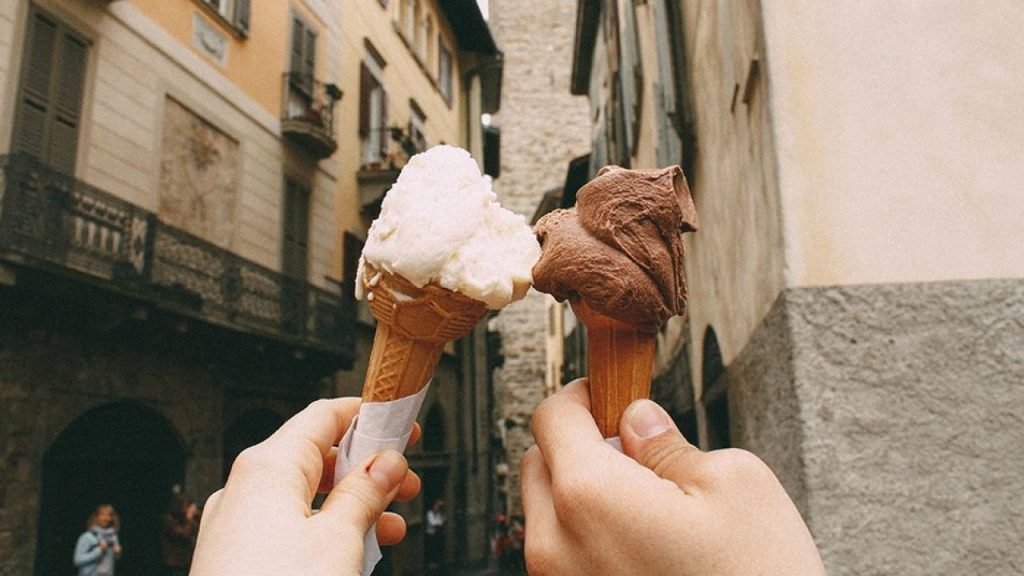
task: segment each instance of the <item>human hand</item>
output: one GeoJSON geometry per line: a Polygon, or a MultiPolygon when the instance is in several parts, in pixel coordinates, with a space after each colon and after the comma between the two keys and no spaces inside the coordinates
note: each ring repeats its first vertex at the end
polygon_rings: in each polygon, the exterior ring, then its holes
{"type": "Polygon", "coordinates": [[[731,449],[703,453],[685,440],[666,412],[648,399],[631,403],[619,426],[624,454],[605,443],[589,411],[589,396],[585,380],[578,380],[544,401],[533,415],[532,430],[538,444],[527,452],[522,469],[523,504],[526,515],[526,560],[530,575],[657,574],[690,575],[822,575],[826,572],[808,529],[775,475],[760,459],[746,451],[731,449]]]}
{"type": "MultiPolygon", "coordinates": [[[[375,521],[378,540],[385,545],[397,544],[405,535],[405,521],[398,515],[383,510],[394,499],[406,502],[419,492],[420,479],[409,470],[404,456],[390,449],[370,457],[332,489],[338,442],[359,410],[359,399],[318,400],[288,421],[266,441],[242,452],[234,463],[225,487],[209,498],[201,522],[191,576],[253,576],[291,574],[316,575],[358,574],[362,565],[364,535],[375,521]],[[310,505],[316,492],[329,492],[318,514],[313,512],[310,505]]],[[[419,436],[419,426],[414,427],[412,442],[419,436]]]]}

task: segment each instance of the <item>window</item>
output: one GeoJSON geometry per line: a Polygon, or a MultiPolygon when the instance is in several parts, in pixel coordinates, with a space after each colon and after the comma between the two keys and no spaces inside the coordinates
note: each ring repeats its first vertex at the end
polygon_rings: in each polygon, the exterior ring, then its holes
{"type": "Polygon", "coordinates": [[[420,24],[421,32],[417,40],[416,49],[417,55],[429,65],[431,60],[433,42],[432,41],[434,25],[430,15],[426,15],[420,24]]]}
{"type": "Polygon", "coordinates": [[[28,153],[66,174],[74,174],[88,49],[88,43],[66,25],[33,7],[29,14],[21,77],[15,113],[12,146],[14,150],[28,153]]]}
{"type": "Polygon", "coordinates": [[[413,12],[410,24],[411,28],[409,38],[416,52],[419,53],[422,45],[423,39],[421,38],[423,31],[421,24],[421,22],[423,15],[420,0],[412,0],[413,12]]]}
{"type": "Polygon", "coordinates": [[[295,179],[286,176],[283,215],[282,271],[285,276],[305,282],[307,276],[308,254],[308,239],[310,192],[309,186],[295,179]]]}
{"type": "Polygon", "coordinates": [[[360,74],[360,117],[359,128],[360,134],[364,141],[363,150],[363,164],[366,165],[386,161],[389,151],[390,134],[388,134],[388,103],[387,94],[380,79],[383,66],[371,53],[366,57],[361,65],[360,74]]]}
{"type": "Polygon", "coordinates": [[[244,36],[248,34],[249,30],[250,10],[250,0],[202,0],[209,6],[238,32],[244,36]]]}
{"type": "Polygon", "coordinates": [[[444,42],[439,39],[439,45],[438,50],[439,54],[438,67],[438,86],[446,102],[450,106],[452,103],[453,85],[452,64],[452,54],[444,42]]]}
{"type": "Polygon", "coordinates": [[[282,219],[282,273],[285,277],[281,292],[281,311],[282,325],[285,331],[292,333],[300,332],[306,324],[307,303],[306,298],[306,286],[308,274],[308,240],[309,232],[310,186],[286,175],[282,219]]]}
{"type": "Polygon", "coordinates": [[[426,121],[426,117],[419,105],[414,100],[410,100],[410,117],[408,129],[409,137],[410,142],[414,151],[413,153],[423,151],[427,149],[427,143],[424,131],[424,125],[426,121]]]}
{"type": "Polygon", "coordinates": [[[312,100],[316,63],[316,46],[317,36],[316,31],[293,13],[292,20],[291,47],[290,54],[290,86],[303,94],[308,100],[312,100]]]}

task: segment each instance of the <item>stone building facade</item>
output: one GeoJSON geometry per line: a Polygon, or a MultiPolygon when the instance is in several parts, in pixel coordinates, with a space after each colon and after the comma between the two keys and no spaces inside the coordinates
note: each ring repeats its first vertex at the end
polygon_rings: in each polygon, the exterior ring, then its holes
{"type": "Polygon", "coordinates": [[[677,162],[685,167],[702,228],[686,240],[690,311],[670,373],[696,412],[691,438],[707,450],[731,445],[753,450],[772,467],[803,513],[831,574],[1015,574],[1024,560],[1019,548],[1023,459],[1016,447],[1024,438],[1018,416],[1024,408],[1023,252],[1014,248],[1022,240],[1024,201],[1015,191],[1024,171],[1018,150],[1024,122],[1018,113],[1024,92],[1016,78],[1024,71],[1014,31],[1024,23],[1024,10],[1016,3],[867,6],[860,3],[684,2],[580,1],[572,89],[589,96],[595,118],[593,156],[642,168],[677,162]]]}
{"type": "Polygon", "coordinates": [[[352,314],[332,273],[335,258],[337,169],[332,119],[337,61],[329,47],[339,45],[339,2],[252,3],[248,2],[19,0],[0,3],[0,480],[0,574],[68,574],[74,542],[95,505],[110,501],[120,512],[125,553],[119,575],[160,573],[160,515],[176,486],[200,502],[221,486],[235,456],[315,398],[334,394],[332,374],[353,364],[352,314]],[[303,58],[291,58],[290,49],[302,44],[303,58]]]}
{"type": "MultiPolygon", "coordinates": [[[[489,7],[491,28],[505,55],[505,75],[510,79],[503,87],[500,113],[492,121],[501,128],[501,177],[494,186],[504,206],[531,219],[546,192],[564,187],[566,162],[589,150],[589,122],[585,100],[569,94],[569,69],[575,20],[575,4],[566,0],[548,1],[490,0],[489,7]]],[[[518,474],[522,455],[533,442],[529,429],[530,415],[547,393],[546,380],[561,378],[548,373],[559,370],[558,364],[549,363],[546,351],[548,343],[546,319],[555,302],[545,295],[532,290],[526,298],[503,309],[491,323],[491,328],[500,334],[502,363],[494,373],[495,433],[502,446],[502,495],[507,513],[521,515],[518,474]]]]}
{"type": "MultiPolygon", "coordinates": [[[[19,0],[0,4],[0,522],[0,574],[64,574],[75,539],[92,507],[108,500],[120,510],[126,554],[119,575],[159,573],[159,514],[175,486],[202,502],[221,485],[236,454],[265,437],[314,398],[359,394],[374,326],[353,300],[351,282],[361,240],[385,189],[409,154],[431,144],[447,142],[469,149],[483,165],[488,154],[480,114],[495,111],[501,83],[500,54],[473,0],[396,0],[252,2],[245,0],[117,1],[19,0]]],[[[424,440],[409,452],[412,465],[424,478],[423,498],[398,506],[409,519],[409,537],[379,568],[380,573],[415,573],[423,563],[422,516],[434,498],[448,501],[447,564],[481,560],[488,554],[487,523],[492,514],[487,337],[483,326],[445,353],[423,412],[424,440]]]]}

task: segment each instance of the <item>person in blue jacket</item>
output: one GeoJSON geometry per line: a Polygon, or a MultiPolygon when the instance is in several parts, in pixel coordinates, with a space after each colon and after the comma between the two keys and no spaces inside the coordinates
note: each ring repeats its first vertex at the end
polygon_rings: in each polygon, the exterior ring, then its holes
{"type": "Polygon", "coordinates": [[[119,519],[113,506],[109,504],[100,504],[87,520],[85,530],[78,539],[74,552],[73,561],[78,570],[79,576],[115,576],[115,562],[121,556],[122,550],[118,537],[119,519]]]}

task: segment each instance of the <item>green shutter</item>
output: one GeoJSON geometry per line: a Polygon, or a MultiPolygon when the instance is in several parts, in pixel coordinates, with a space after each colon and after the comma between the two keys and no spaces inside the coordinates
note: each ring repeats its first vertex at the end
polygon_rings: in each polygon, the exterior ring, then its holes
{"type": "Polygon", "coordinates": [[[77,138],[80,122],[80,104],[84,85],[87,45],[65,34],[60,40],[54,108],[49,135],[49,159],[51,164],[71,174],[74,169],[77,146],[77,138]]]}
{"type": "Polygon", "coordinates": [[[234,25],[242,35],[247,36],[249,32],[250,24],[250,0],[235,0],[234,25]]]}
{"type": "Polygon", "coordinates": [[[23,70],[15,117],[12,147],[17,151],[27,152],[63,172],[74,173],[88,46],[86,41],[43,12],[33,9],[29,16],[29,23],[22,66],[23,70]]]}
{"type": "Polygon", "coordinates": [[[284,201],[282,270],[287,276],[305,281],[307,272],[310,188],[291,178],[285,177],[285,196],[284,201]]]}
{"type": "Polygon", "coordinates": [[[389,129],[387,131],[388,123],[388,95],[386,90],[381,85],[381,106],[380,123],[379,128],[381,132],[380,141],[380,154],[381,160],[386,160],[389,152],[391,138],[389,129]]]}
{"type": "Polygon", "coordinates": [[[312,88],[314,77],[315,79],[316,41],[316,33],[311,29],[307,29],[305,33],[305,40],[303,66],[303,72],[306,76],[308,82],[309,88],[312,88]]]}
{"type": "Polygon", "coordinates": [[[303,44],[305,33],[305,27],[303,22],[298,18],[293,16],[292,21],[292,35],[291,40],[290,63],[289,71],[294,74],[301,74],[303,70],[303,44]]]}
{"type": "Polygon", "coordinates": [[[26,152],[45,160],[45,140],[47,119],[50,109],[50,88],[56,44],[59,33],[57,24],[42,14],[35,13],[30,16],[30,24],[26,41],[26,49],[22,64],[23,68],[21,87],[16,118],[13,147],[18,150],[26,152]]]}

